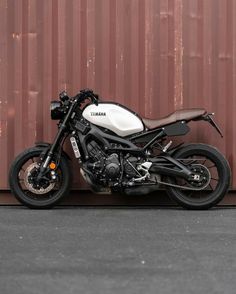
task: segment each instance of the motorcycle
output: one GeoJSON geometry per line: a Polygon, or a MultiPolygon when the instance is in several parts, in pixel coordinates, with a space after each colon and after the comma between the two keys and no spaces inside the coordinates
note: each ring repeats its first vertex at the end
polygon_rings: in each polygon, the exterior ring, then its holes
{"type": "Polygon", "coordinates": [[[52,120],[59,120],[58,127],[58,132],[52,144],[41,142],[19,154],[12,164],[9,173],[9,183],[12,192],[21,203],[31,208],[50,208],[59,203],[65,195],[69,192],[71,180],[70,158],[63,149],[63,145],[67,137],[70,137],[70,141],[74,154],[80,165],[80,172],[85,180],[95,193],[108,193],[117,192],[135,196],[144,195],[165,188],[169,196],[182,207],[190,209],[208,209],[220,202],[229,189],[231,174],[229,164],[223,155],[214,147],[204,144],[181,144],[173,146],[169,137],[186,135],[190,131],[189,122],[202,120],[211,124],[222,137],[221,131],[213,119],[213,114],[201,108],[178,110],[164,118],[156,120],[142,118],[136,113],[117,103],[111,102],[103,102],[91,89],[83,89],[75,97],[71,97],[64,91],[59,95],[60,101],[52,101],[50,107],[52,120]]]}

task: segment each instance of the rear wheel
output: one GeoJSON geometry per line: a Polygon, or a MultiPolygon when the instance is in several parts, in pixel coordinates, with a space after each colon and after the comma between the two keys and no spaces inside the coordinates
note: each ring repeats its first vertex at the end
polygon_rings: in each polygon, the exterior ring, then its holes
{"type": "Polygon", "coordinates": [[[28,207],[33,208],[50,208],[54,206],[60,202],[65,195],[69,192],[70,184],[70,169],[67,160],[62,156],[59,164],[54,171],[52,170],[47,173],[42,180],[38,184],[35,180],[39,172],[39,158],[44,148],[37,147],[33,147],[24,151],[24,152],[18,155],[12,164],[10,169],[9,176],[9,182],[11,190],[15,197],[23,204],[28,207]]]}
{"type": "Polygon", "coordinates": [[[221,153],[215,148],[211,146],[203,144],[190,144],[177,151],[174,157],[186,165],[190,169],[200,175],[199,181],[189,181],[178,178],[167,177],[167,181],[172,184],[179,185],[185,187],[196,188],[196,191],[167,186],[166,189],[170,197],[184,208],[193,209],[208,209],[220,202],[228,191],[230,184],[231,173],[229,165],[227,161],[221,153]]]}

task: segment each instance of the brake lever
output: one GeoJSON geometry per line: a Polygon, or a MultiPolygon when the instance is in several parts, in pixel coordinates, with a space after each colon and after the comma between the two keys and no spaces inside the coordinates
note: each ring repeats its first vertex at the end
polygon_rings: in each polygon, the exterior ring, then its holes
{"type": "Polygon", "coordinates": [[[69,98],[69,97],[66,90],[62,91],[59,95],[59,97],[62,102],[64,102],[70,99],[69,98]]]}
{"type": "Polygon", "coordinates": [[[98,95],[94,94],[93,95],[93,99],[92,97],[93,102],[97,107],[98,105],[98,95]]]}
{"type": "Polygon", "coordinates": [[[98,95],[93,93],[93,90],[89,89],[82,89],[74,98],[81,103],[85,100],[88,99],[90,99],[92,103],[96,105],[97,107],[98,105],[98,101],[99,97],[98,95]]]}

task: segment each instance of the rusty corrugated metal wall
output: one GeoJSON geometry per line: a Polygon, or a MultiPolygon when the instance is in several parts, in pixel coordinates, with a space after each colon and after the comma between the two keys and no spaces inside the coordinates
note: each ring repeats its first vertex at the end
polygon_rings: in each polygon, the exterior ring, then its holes
{"type": "MultiPolygon", "coordinates": [[[[216,112],[216,118],[226,135],[222,141],[214,130],[205,124],[193,124],[193,130],[187,140],[207,142],[217,146],[227,156],[233,171],[233,188],[236,189],[236,16],[236,0],[16,0],[0,0],[0,189],[8,189],[7,176],[9,165],[16,154],[37,141],[51,141],[56,131],[56,124],[49,119],[49,101],[56,99],[59,92],[66,88],[71,95],[76,93],[80,88],[91,87],[105,99],[117,101],[126,105],[146,117],[153,118],[164,116],[173,110],[185,107],[205,107],[210,111],[216,112]]],[[[77,166],[74,173],[75,179],[74,188],[85,187],[76,176],[79,170],[77,166]]]]}

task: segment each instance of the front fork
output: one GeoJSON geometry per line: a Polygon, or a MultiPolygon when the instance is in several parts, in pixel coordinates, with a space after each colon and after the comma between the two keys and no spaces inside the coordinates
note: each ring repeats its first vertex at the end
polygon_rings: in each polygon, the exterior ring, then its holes
{"type": "Polygon", "coordinates": [[[65,127],[63,127],[61,126],[57,134],[51,147],[48,152],[47,156],[44,162],[42,163],[41,168],[42,171],[46,169],[48,166],[51,160],[56,149],[57,149],[61,142],[64,136],[65,131],[65,127]]]}
{"type": "Polygon", "coordinates": [[[64,138],[66,130],[67,130],[67,123],[70,118],[74,108],[75,102],[71,102],[73,103],[67,113],[59,128],[58,132],[48,152],[47,153],[46,159],[42,161],[40,168],[40,171],[37,177],[37,181],[41,181],[40,180],[45,174],[48,170],[48,166],[55,152],[62,141],[63,137],[64,138]]]}
{"type": "Polygon", "coordinates": [[[54,154],[61,142],[64,137],[65,131],[65,126],[64,128],[61,126],[55,138],[53,143],[50,147],[50,148],[47,152],[46,159],[44,155],[40,166],[40,170],[37,177],[38,178],[35,180],[39,182],[45,175],[48,171],[48,167],[51,161],[54,154]]]}

